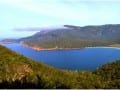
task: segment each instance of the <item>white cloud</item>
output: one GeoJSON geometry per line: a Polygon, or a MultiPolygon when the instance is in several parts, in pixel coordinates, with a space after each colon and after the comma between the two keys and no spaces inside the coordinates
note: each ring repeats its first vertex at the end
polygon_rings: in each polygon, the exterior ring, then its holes
{"type": "MultiPolygon", "coordinates": [[[[4,0],[0,1],[0,3],[3,3],[11,5],[15,7],[19,8],[35,13],[42,15],[44,15],[58,18],[65,19],[69,19],[73,20],[71,19],[75,20],[73,19],[85,20],[90,17],[87,16],[89,15],[83,14],[86,12],[80,11],[79,11],[71,7],[68,6],[70,5],[60,3],[60,0],[4,0]]],[[[71,2],[73,0],[66,0],[71,2]]],[[[76,0],[78,1],[80,0],[76,0]]]]}
{"type": "MultiPolygon", "coordinates": [[[[113,3],[114,5],[113,7],[112,4],[107,3],[107,4],[103,2],[115,2],[119,1],[117,0],[0,0],[0,4],[1,3],[13,6],[14,7],[19,8],[28,12],[33,12],[31,13],[44,16],[48,16],[52,18],[52,17],[60,19],[64,21],[67,20],[83,22],[94,22],[93,20],[101,21],[101,19],[104,19],[109,20],[113,19],[113,17],[117,16],[118,9],[120,9],[116,7],[114,3],[113,3]],[[101,2],[103,3],[98,3],[101,2]]],[[[47,21],[50,22],[51,19],[47,21]]]]}
{"type": "MultiPolygon", "coordinates": [[[[26,32],[24,35],[22,32],[22,34],[12,31],[13,28],[32,27],[38,26],[60,25],[64,24],[83,25],[87,25],[94,24],[92,25],[101,24],[112,24],[116,23],[119,24],[120,22],[119,16],[120,14],[120,4],[119,6],[120,0],[0,0],[0,15],[1,33],[2,33],[0,37],[2,37],[6,36],[10,34],[11,37],[13,37],[13,32],[17,36],[26,35],[26,32]]],[[[29,35],[32,33],[28,34],[29,35]]]]}

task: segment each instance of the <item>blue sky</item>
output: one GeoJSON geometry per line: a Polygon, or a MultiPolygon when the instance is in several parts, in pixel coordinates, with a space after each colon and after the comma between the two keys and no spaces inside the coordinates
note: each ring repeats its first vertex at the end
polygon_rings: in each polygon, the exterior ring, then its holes
{"type": "Polygon", "coordinates": [[[15,31],[16,28],[39,27],[53,26],[60,25],[69,24],[82,26],[89,25],[93,25],[112,24],[120,24],[120,17],[119,19],[120,13],[120,1],[118,0],[0,0],[0,27],[1,25],[0,34],[0,38],[7,37],[17,37],[28,36],[36,32],[28,32],[24,31],[21,32],[15,31]]]}

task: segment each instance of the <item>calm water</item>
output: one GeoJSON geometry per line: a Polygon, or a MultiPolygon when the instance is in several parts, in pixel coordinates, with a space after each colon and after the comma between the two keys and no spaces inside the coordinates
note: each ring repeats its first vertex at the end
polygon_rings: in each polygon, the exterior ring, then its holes
{"type": "Polygon", "coordinates": [[[120,49],[114,48],[103,48],[99,47],[93,48],[88,48],[76,50],[61,50],[45,51],[36,51],[29,48],[23,47],[22,45],[18,44],[5,44],[3,45],[11,49],[12,50],[13,50],[24,55],[37,61],[39,61],[49,65],[52,66],[59,68],[65,69],[76,70],[94,70],[104,64],[110,62],[120,59],[120,49]]]}

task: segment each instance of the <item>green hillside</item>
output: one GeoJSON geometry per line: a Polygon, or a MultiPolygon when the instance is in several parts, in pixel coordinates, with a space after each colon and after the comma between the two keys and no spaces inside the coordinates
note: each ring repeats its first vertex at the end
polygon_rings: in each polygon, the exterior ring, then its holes
{"type": "Polygon", "coordinates": [[[32,36],[20,39],[20,41],[24,41],[24,43],[30,46],[34,46],[43,48],[47,49],[45,48],[56,48],[54,47],[61,48],[80,48],[84,47],[99,46],[107,46],[111,45],[118,44],[120,43],[120,24],[110,24],[106,25],[92,26],[86,26],[82,27],[69,25],[64,25],[64,27],[60,29],[59,28],[57,29],[49,30],[51,31],[47,30],[39,32],[32,36]]]}
{"type": "Polygon", "coordinates": [[[62,70],[48,66],[39,62],[37,62],[17,53],[6,48],[2,46],[0,46],[0,88],[88,88],[92,89],[93,88],[120,88],[120,61],[115,62],[104,65],[100,68],[97,70],[92,72],[88,71],[74,71],[62,70]]]}

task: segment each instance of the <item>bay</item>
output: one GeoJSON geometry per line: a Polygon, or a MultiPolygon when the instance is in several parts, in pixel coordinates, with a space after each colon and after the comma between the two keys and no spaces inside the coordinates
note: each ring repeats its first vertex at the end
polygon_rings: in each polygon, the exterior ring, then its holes
{"type": "Polygon", "coordinates": [[[95,70],[100,67],[104,64],[115,61],[116,60],[120,60],[120,48],[116,48],[100,47],[90,47],[81,49],[73,50],[59,50],[43,51],[36,51],[32,49],[25,47],[20,44],[16,43],[12,43],[10,44],[1,44],[3,45],[10,49],[26,56],[30,58],[43,63],[54,67],[62,69],[77,70],[95,70]]]}

